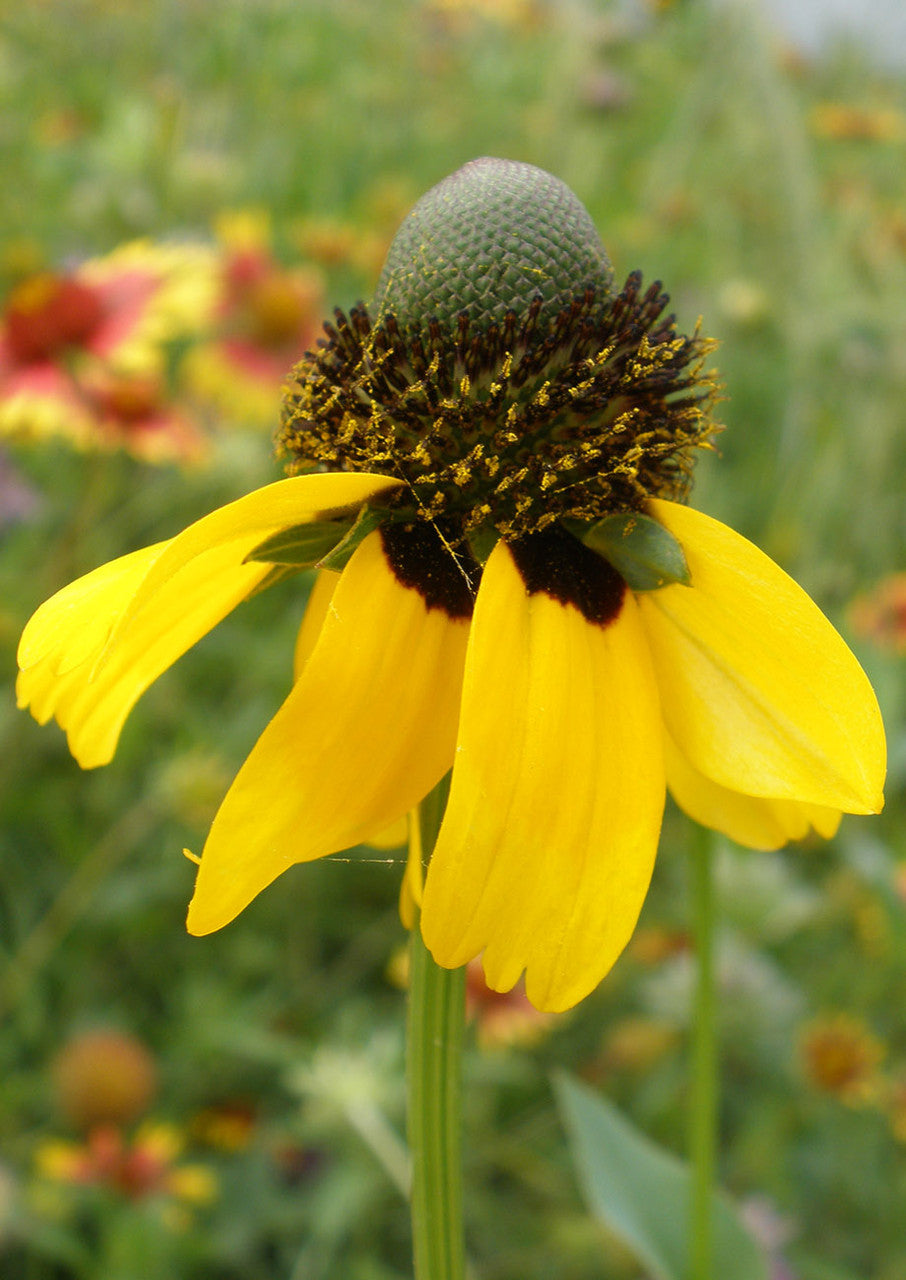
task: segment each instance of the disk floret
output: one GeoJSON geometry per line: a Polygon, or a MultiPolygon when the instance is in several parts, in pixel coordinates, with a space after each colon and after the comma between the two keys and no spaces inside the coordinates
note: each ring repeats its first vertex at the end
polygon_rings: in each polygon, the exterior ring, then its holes
{"type": "Polygon", "coordinates": [[[403,327],[392,312],[381,311],[374,322],[362,303],[325,326],[325,338],[294,367],[287,387],[278,442],[293,473],[319,469],[377,472],[398,477],[404,483],[393,499],[399,518],[439,521],[469,538],[480,529],[512,541],[565,520],[592,522],[612,512],[639,510],[648,497],[684,498],[689,487],[696,449],[708,446],[714,430],[709,415],[717,387],[703,363],[715,344],[695,333],[679,335],[659,281],[643,290],[641,274],[634,271],[616,295],[588,283],[552,318],[543,317],[541,295],[533,297],[522,314],[510,308],[499,322],[476,330],[467,311],[459,312],[452,326],[431,318],[423,328],[403,327]]]}

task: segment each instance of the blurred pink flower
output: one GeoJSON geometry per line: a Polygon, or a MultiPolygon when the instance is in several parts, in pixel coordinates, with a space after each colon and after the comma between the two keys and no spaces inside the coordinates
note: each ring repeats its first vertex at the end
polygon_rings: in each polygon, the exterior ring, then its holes
{"type": "Polygon", "coordinates": [[[187,363],[188,382],[194,393],[236,421],[266,428],[277,427],[282,386],[288,370],[316,340],[322,327],[323,281],[320,272],[312,266],[285,267],[274,257],[269,219],[264,212],[249,210],[223,215],[217,225],[217,235],[222,251],[219,274],[219,292],[213,324],[213,336],[190,352],[187,363]]]}
{"type": "Polygon", "coordinates": [[[210,251],[199,246],[134,242],[64,273],[44,271],[25,277],[11,292],[0,315],[0,434],[33,440],[62,437],[81,449],[124,447],[150,462],[197,457],[203,437],[184,410],[172,404],[167,383],[169,346],[201,331],[209,324],[215,289],[214,260],[210,251]]]}
{"type": "Polygon", "coordinates": [[[179,1130],[169,1125],[145,1123],[129,1141],[116,1126],[104,1125],[93,1128],[81,1144],[50,1140],[41,1144],[35,1153],[38,1172],[48,1179],[66,1184],[104,1187],[128,1199],[137,1200],[152,1196],[164,1196],[195,1204],[206,1204],[216,1197],[217,1187],[213,1173],[204,1166],[178,1163],[183,1143],[179,1130]]]}

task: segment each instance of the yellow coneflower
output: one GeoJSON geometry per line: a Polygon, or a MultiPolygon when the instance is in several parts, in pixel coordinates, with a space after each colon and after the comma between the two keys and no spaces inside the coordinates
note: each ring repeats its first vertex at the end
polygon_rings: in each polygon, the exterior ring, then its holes
{"type": "Polygon", "coordinates": [[[215,511],[175,537],[114,561],[70,585],[39,609],[21,638],[19,699],[41,722],[55,716],[84,768],[108,762],[129,709],[153,680],[249,594],[316,563],[332,571],[318,582],[297,652],[298,679],[230,787],[204,847],[187,926],[198,935],[224,926],[288,867],[354,845],[400,820],[452,769],[449,802],[424,885],[419,925],[439,965],[459,967],[480,954],[489,986],[508,991],[525,971],[528,998],[542,1010],[562,1010],[582,999],[609,969],[633,932],[655,859],[667,784],[687,813],[747,845],[773,848],[814,829],[831,835],[842,812],[877,813],[883,804],[885,741],[876,699],[856,659],[814,603],[775,563],[733,530],[686,505],[695,454],[710,443],[714,382],[703,366],[711,344],[678,333],[659,282],[645,288],[635,271],[620,288],[586,209],[560,181],[527,164],[485,159],[469,164],[421,198],[397,234],[379,283],[374,317],[362,306],[328,326],[325,340],[295,366],[279,435],[293,475],[215,511]]]}

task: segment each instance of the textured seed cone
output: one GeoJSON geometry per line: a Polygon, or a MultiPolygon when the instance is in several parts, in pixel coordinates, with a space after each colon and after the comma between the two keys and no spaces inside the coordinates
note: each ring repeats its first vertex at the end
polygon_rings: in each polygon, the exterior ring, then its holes
{"type": "Polygon", "coordinates": [[[290,474],[323,468],[398,476],[402,486],[386,499],[391,520],[440,526],[449,547],[468,539],[481,564],[498,536],[511,542],[569,521],[589,526],[611,513],[639,512],[650,496],[681,500],[689,488],[695,449],[706,447],[713,430],[707,412],[716,389],[702,362],[712,345],[698,334],[679,335],[659,281],[645,287],[637,270],[616,290],[611,266],[589,214],[562,181],[530,164],[486,158],[469,163],[434,187],[412,208],[390,247],[371,309],[359,304],[347,315],[337,309],[319,344],[298,363],[287,382],[278,446],[289,458],[290,474]]]}
{"type": "Polygon", "coordinates": [[[392,313],[403,330],[420,330],[433,318],[444,329],[455,333],[460,315],[467,314],[472,335],[503,324],[508,311],[522,317],[535,298],[542,299],[537,325],[542,329],[589,286],[601,300],[613,290],[613,270],[592,220],[581,202],[563,182],[533,165],[507,160],[483,157],[466,164],[426,193],[407,216],[391,245],[376,291],[375,308],[379,315],[392,313]]]}
{"type": "Polygon", "coordinates": [[[88,1130],[96,1126],[127,1124],[141,1116],[151,1103],[157,1088],[157,1072],[153,1058],[142,1043],[127,1035],[109,1029],[81,1033],[64,1047],[53,1062],[52,1073],[60,1109],[70,1123],[80,1130],[88,1130]]]}

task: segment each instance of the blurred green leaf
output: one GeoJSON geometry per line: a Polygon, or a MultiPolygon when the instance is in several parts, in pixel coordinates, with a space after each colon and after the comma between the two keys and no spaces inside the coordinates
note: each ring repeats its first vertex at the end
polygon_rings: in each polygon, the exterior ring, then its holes
{"type": "MultiPolygon", "coordinates": [[[[686,1280],[689,1254],[688,1228],[691,1182],[688,1166],[641,1134],[606,1100],[561,1071],[554,1079],[555,1090],[585,1197],[594,1215],[622,1240],[657,1280],[686,1280]]],[[[726,1196],[716,1195],[713,1210],[714,1241],[713,1274],[723,1280],[767,1280],[766,1262],[726,1196]]]]}
{"type": "Polygon", "coordinates": [[[858,1275],[851,1270],[814,1258],[805,1255],[797,1254],[794,1259],[795,1275],[802,1280],[859,1280],[858,1275]]]}

